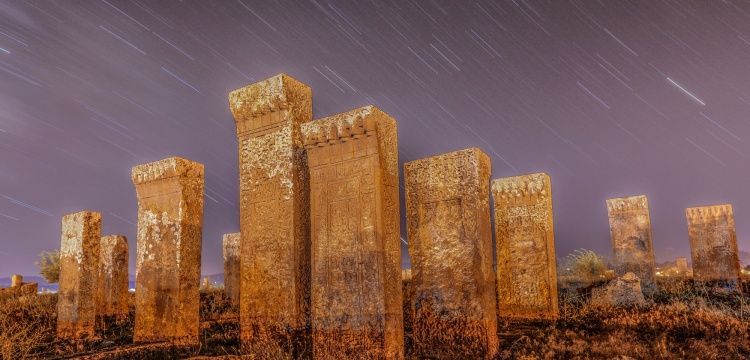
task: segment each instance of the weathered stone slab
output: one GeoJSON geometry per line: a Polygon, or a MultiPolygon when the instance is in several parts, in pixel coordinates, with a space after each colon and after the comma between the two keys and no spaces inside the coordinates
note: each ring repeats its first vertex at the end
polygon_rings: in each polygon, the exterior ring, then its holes
{"type": "Polygon", "coordinates": [[[493,359],[498,347],[495,290],[495,274],[493,270],[492,237],[489,206],[491,163],[489,157],[476,147],[413,161],[404,165],[409,252],[411,256],[413,297],[411,304],[414,354],[417,358],[493,359]]]}
{"type": "Polygon", "coordinates": [[[299,357],[309,350],[310,251],[309,187],[307,161],[301,138],[300,125],[312,119],[312,91],[308,86],[285,74],[280,74],[271,78],[231,92],[229,96],[229,104],[235,120],[239,150],[240,176],[240,229],[242,233],[240,283],[240,317],[242,346],[246,352],[299,357]]]}
{"type": "Polygon", "coordinates": [[[63,216],[60,255],[60,268],[57,310],[57,337],[68,339],[81,339],[94,336],[95,331],[96,291],[99,267],[101,227],[101,213],[86,211],[81,211],[63,216]]]}
{"type": "Polygon", "coordinates": [[[591,304],[602,306],[634,306],[645,305],[645,299],[642,291],[640,279],[633,272],[629,272],[624,275],[616,279],[611,281],[606,285],[598,288],[592,289],[591,304]]]}
{"type": "Polygon", "coordinates": [[[301,125],[310,165],[312,245],[312,322],[314,359],[366,358],[371,359],[402,359],[404,350],[399,222],[397,139],[395,120],[373,106],[367,106],[301,125]]]}
{"type": "Polygon", "coordinates": [[[688,231],[691,248],[693,276],[696,280],[703,281],[726,280],[737,281],[740,273],[740,268],[734,218],[731,204],[689,208],[685,210],[688,223],[688,231]]]}
{"type": "Polygon", "coordinates": [[[128,248],[127,237],[120,235],[108,235],[102,237],[100,243],[100,255],[99,276],[97,290],[97,316],[124,318],[128,316],[128,248]]]}
{"type": "Polygon", "coordinates": [[[640,280],[643,290],[648,294],[655,290],[654,276],[655,272],[655,260],[652,239],[652,231],[647,196],[641,195],[631,197],[608,199],[607,204],[611,238],[613,250],[614,269],[617,276],[622,276],[629,272],[634,273],[640,280]]]}
{"type": "Polygon", "coordinates": [[[132,179],[138,196],[138,233],[137,237],[135,316],[134,342],[169,341],[176,344],[197,344],[199,333],[199,291],[204,193],[204,169],[202,164],[175,157],[137,166],[132,169],[132,179]]]}
{"type": "Polygon", "coordinates": [[[23,281],[23,276],[18,274],[12,274],[11,279],[11,287],[18,287],[22,285],[23,281]]]}
{"type": "Polygon", "coordinates": [[[240,291],[240,245],[241,233],[223,234],[223,248],[224,270],[224,288],[226,296],[231,300],[232,304],[239,305],[240,291]]]}
{"type": "Polygon", "coordinates": [[[683,276],[687,275],[689,269],[688,266],[688,261],[686,257],[677,257],[675,267],[676,265],[676,270],[679,275],[683,276]]]}
{"type": "Polygon", "coordinates": [[[551,182],[549,176],[543,173],[532,174],[496,179],[492,181],[492,189],[494,204],[497,264],[498,308],[500,317],[520,319],[554,319],[558,317],[558,298],[555,247],[554,240],[551,182]]]}

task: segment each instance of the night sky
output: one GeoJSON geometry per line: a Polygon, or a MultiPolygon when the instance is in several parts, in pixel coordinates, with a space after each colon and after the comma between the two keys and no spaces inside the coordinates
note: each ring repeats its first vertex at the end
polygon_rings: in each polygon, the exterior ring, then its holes
{"type": "Polygon", "coordinates": [[[315,118],[373,103],[399,121],[399,160],[403,162],[468,147],[479,147],[492,158],[493,178],[544,171],[552,177],[557,255],[561,257],[576,249],[587,248],[609,255],[611,251],[605,199],[645,193],[649,199],[657,261],[690,255],[684,207],[730,202],[734,207],[740,249],[750,250],[750,194],[748,190],[750,141],[750,2],[733,1],[346,1],[145,1],[75,1],[1,0],[0,5],[0,278],[15,272],[35,276],[37,253],[59,247],[61,215],[86,208],[103,213],[103,233],[125,234],[130,240],[131,272],[134,266],[137,203],[129,171],[134,165],[176,155],[206,164],[206,194],[202,257],[204,274],[221,273],[221,234],[238,231],[238,161],[233,119],[228,108],[227,93],[284,71],[313,88],[315,118]]]}

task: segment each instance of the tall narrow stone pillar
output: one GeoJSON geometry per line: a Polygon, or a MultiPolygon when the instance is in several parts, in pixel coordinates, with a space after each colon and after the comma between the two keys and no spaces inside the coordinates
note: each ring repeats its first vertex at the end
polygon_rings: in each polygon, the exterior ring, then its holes
{"type": "Polygon", "coordinates": [[[640,278],[642,288],[645,293],[651,293],[657,288],[654,281],[655,267],[655,260],[652,242],[652,231],[649,213],[648,201],[645,195],[611,199],[606,200],[607,205],[612,245],[613,249],[615,274],[621,277],[630,271],[640,278]]]}
{"type": "Polygon", "coordinates": [[[60,254],[60,270],[57,309],[57,337],[68,339],[81,339],[94,336],[95,330],[96,290],[99,266],[99,251],[101,232],[101,213],[85,211],[64,215],[62,221],[62,232],[60,254]]]}
{"type": "Polygon", "coordinates": [[[241,267],[240,274],[240,336],[244,352],[294,358],[305,357],[310,348],[308,331],[309,321],[310,278],[309,190],[307,162],[300,134],[300,124],[312,120],[312,91],[308,86],[283,73],[271,78],[231,92],[229,96],[229,104],[235,120],[239,150],[240,190],[241,267]]]}
{"type": "Polygon", "coordinates": [[[720,205],[690,208],[686,209],[686,215],[688,223],[688,231],[691,248],[693,276],[696,280],[705,281],[723,280],[736,282],[739,278],[740,267],[732,205],[728,204],[720,205]]]}
{"type": "Polygon", "coordinates": [[[497,249],[497,279],[499,316],[512,319],[554,319],[558,317],[558,297],[553,222],[552,194],[550,177],[542,172],[525,175],[496,179],[492,181],[497,249]]]}
{"type": "Polygon", "coordinates": [[[197,344],[199,339],[199,290],[201,259],[201,243],[204,199],[204,169],[202,164],[176,157],[172,157],[163,160],[137,166],[132,169],[132,180],[135,186],[138,199],[138,225],[136,267],[136,312],[134,334],[134,342],[169,341],[178,344],[197,344]]]}
{"type": "Polygon", "coordinates": [[[98,284],[97,289],[97,316],[105,318],[109,317],[122,318],[126,318],[128,314],[128,287],[128,248],[127,237],[120,235],[108,235],[102,237],[100,243],[100,260],[98,284]]]}
{"type": "Polygon", "coordinates": [[[224,271],[224,288],[226,297],[229,298],[233,305],[239,305],[240,287],[240,255],[241,233],[223,234],[223,249],[224,271]]]}
{"type": "Polygon", "coordinates": [[[451,358],[492,359],[497,352],[498,345],[492,243],[489,200],[490,190],[491,163],[489,157],[476,147],[405,163],[404,169],[409,250],[411,256],[413,297],[411,301],[414,355],[419,358],[451,358]]]}
{"type": "Polygon", "coordinates": [[[302,128],[310,169],[310,185],[312,244],[312,330],[314,359],[403,359],[404,352],[398,186],[397,136],[395,120],[373,106],[368,106],[304,124],[302,128]]]}

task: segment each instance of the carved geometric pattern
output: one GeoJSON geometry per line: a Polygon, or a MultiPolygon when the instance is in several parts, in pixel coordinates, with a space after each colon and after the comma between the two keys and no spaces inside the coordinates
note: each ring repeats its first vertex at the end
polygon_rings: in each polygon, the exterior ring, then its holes
{"type": "Polygon", "coordinates": [[[240,231],[241,235],[240,256],[240,335],[244,351],[248,353],[262,353],[282,357],[306,357],[309,351],[309,338],[304,330],[309,327],[310,275],[309,190],[307,161],[300,133],[301,124],[312,120],[312,91],[308,86],[285,74],[280,74],[270,78],[233,91],[229,95],[229,104],[235,121],[239,148],[240,188],[240,231]]]}
{"type": "Polygon", "coordinates": [[[694,278],[701,281],[726,280],[737,281],[740,273],[740,267],[733,210],[730,204],[690,208],[686,209],[686,215],[688,223],[688,230],[691,247],[693,274],[694,278]]]}
{"type": "Polygon", "coordinates": [[[642,195],[633,197],[607,199],[607,206],[614,260],[614,268],[616,276],[622,276],[631,271],[640,278],[643,290],[651,293],[655,288],[654,278],[655,268],[655,260],[652,242],[652,233],[647,196],[642,195]]]}
{"type": "Polygon", "coordinates": [[[136,260],[135,324],[133,337],[135,342],[170,341],[176,344],[197,344],[199,339],[199,283],[200,279],[204,181],[204,165],[184,159],[173,157],[133,167],[132,176],[138,199],[138,226],[136,260]]]}
{"type": "Polygon", "coordinates": [[[396,123],[393,119],[372,105],[301,125],[303,138],[307,151],[310,170],[310,185],[312,248],[312,321],[314,358],[328,359],[351,358],[384,359],[403,359],[403,329],[401,284],[396,123]]]}
{"type": "Polygon", "coordinates": [[[498,347],[495,293],[495,276],[492,266],[492,240],[489,201],[490,158],[479,149],[473,148],[413,161],[404,165],[409,248],[412,261],[412,300],[411,304],[414,352],[419,358],[494,358],[498,347]]]}
{"type": "Polygon", "coordinates": [[[551,184],[549,176],[543,173],[532,174],[496,179],[492,181],[492,190],[494,202],[496,239],[497,245],[497,270],[498,308],[500,317],[524,319],[554,319],[558,317],[558,298],[553,223],[551,184]]]}

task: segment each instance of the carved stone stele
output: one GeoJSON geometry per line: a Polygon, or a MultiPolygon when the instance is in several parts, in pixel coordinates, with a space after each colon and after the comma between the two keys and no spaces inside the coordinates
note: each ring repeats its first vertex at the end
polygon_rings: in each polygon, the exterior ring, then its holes
{"type": "Polygon", "coordinates": [[[312,91],[308,86],[285,74],[278,75],[229,93],[229,105],[235,120],[239,150],[241,258],[240,283],[240,322],[242,347],[245,352],[295,358],[306,357],[309,352],[310,253],[309,182],[306,156],[301,138],[300,125],[312,119],[312,91]]]}
{"type": "Polygon", "coordinates": [[[239,305],[240,287],[240,245],[241,233],[223,234],[223,248],[224,270],[224,289],[226,297],[229,298],[233,305],[239,305]]]}
{"type": "Polygon", "coordinates": [[[688,270],[689,270],[688,266],[688,262],[686,257],[677,257],[675,262],[675,266],[676,270],[679,275],[684,276],[688,274],[688,270]]]}
{"type": "Polygon", "coordinates": [[[554,319],[558,317],[558,298],[555,247],[554,242],[552,196],[550,177],[542,172],[532,174],[496,179],[492,181],[492,189],[494,204],[497,257],[498,308],[500,317],[515,319],[554,319]]]}
{"type": "Polygon", "coordinates": [[[63,216],[60,255],[60,269],[57,308],[57,337],[74,340],[93,337],[95,332],[96,306],[96,290],[99,267],[99,255],[101,232],[101,214],[97,212],[83,211],[63,216]]]}
{"type": "Polygon", "coordinates": [[[395,120],[371,105],[301,125],[310,168],[310,185],[312,244],[312,328],[314,359],[366,358],[371,359],[403,359],[404,355],[399,210],[397,133],[395,120]]]}
{"type": "Polygon", "coordinates": [[[412,267],[412,299],[411,303],[414,353],[417,358],[456,359],[493,359],[498,347],[495,293],[495,274],[493,268],[492,240],[489,203],[491,166],[490,158],[476,147],[413,161],[404,165],[408,238],[412,267]]]}
{"type": "Polygon", "coordinates": [[[740,267],[733,210],[730,204],[690,208],[686,209],[686,215],[688,223],[688,231],[691,249],[693,276],[696,280],[703,281],[725,280],[734,281],[739,280],[740,267]]]}
{"type": "Polygon", "coordinates": [[[163,160],[136,166],[132,170],[132,180],[135,186],[138,199],[138,223],[136,265],[136,281],[134,342],[168,341],[177,344],[191,345],[199,343],[199,292],[204,194],[204,168],[202,164],[176,157],[172,157],[163,160]]]}
{"type": "Polygon", "coordinates": [[[629,272],[634,273],[640,280],[644,293],[651,293],[657,288],[654,281],[655,267],[655,260],[652,239],[652,230],[647,197],[643,195],[629,197],[609,199],[607,201],[608,214],[613,253],[614,270],[617,276],[622,276],[629,272]]]}
{"type": "Polygon", "coordinates": [[[97,298],[97,316],[124,318],[128,316],[128,286],[128,245],[126,236],[116,235],[109,235],[101,237],[100,246],[100,259],[98,285],[96,290],[97,298]]]}

